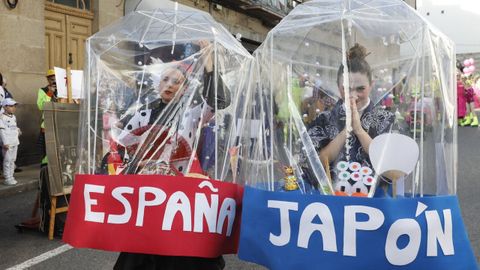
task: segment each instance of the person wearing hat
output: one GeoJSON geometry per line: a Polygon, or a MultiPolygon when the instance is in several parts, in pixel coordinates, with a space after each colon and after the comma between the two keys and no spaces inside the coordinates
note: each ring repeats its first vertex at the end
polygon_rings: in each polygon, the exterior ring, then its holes
{"type": "MultiPolygon", "coordinates": [[[[7,84],[6,81],[5,77],[0,73],[0,105],[1,105],[4,99],[7,98],[12,98],[13,100],[13,96],[10,92],[6,87],[7,84]]],[[[15,168],[15,173],[24,171],[17,166],[15,168]]],[[[0,109],[0,115],[4,111],[0,109]]],[[[3,160],[3,156],[0,156],[0,160],[3,160]]],[[[0,140],[0,145],[1,147],[2,143],[0,140]]],[[[1,151],[0,153],[1,155],[1,151]]]]}
{"type": "MultiPolygon", "coordinates": [[[[47,82],[48,80],[48,85],[38,90],[37,101],[37,105],[40,111],[43,111],[45,102],[57,102],[57,89],[56,84],[55,73],[53,69],[49,69],[46,74],[47,82]]],[[[44,117],[42,112],[41,128],[38,142],[42,156],[42,160],[41,165],[46,165],[48,161],[46,156],[45,133],[44,117]]]]}
{"type": "Polygon", "coordinates": [[[16,185],[17,183],[13,175],[14,174],[15,164],[19,142],[20,129],[18,128],[16,119],[15,114],[17,102],[11,98],[5,98],[2,103],[2,106],[4,110],[0,117],[0,137],[3,143],[2,149],[3,159],[3,171],[5,180],[4,181],[4,185],[16,185]]]}

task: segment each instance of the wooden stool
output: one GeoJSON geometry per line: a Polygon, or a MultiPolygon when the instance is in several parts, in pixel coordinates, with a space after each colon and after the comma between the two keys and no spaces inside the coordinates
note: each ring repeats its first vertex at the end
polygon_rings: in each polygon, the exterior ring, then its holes
{"type": "Polygon", "coordinates": [[[69,187],[64,190],[64,193],[58,194],[57,194],[50,196],[50,201],[51,205],[50,212],[50,220],[49,225],[48,238],[49,240],[53,240],[54,235],[55,219],[56,214],[63,213],[68,211],[68,199],[67,202],[67,206],[57,208],[57,198],[65,196],[71,193],[71,188],[73,187],[69,187]]]}

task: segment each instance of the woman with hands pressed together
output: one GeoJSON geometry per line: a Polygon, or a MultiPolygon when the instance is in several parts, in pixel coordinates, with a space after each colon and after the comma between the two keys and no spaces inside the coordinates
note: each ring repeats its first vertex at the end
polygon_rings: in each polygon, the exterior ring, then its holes
{"type": "Polygon", "coordinates": [[[350,177],[350,173],[340,175],[336,164],[343,161],[348,167],[354,163],[362,168],[368,167],[373,172],[372,166],[368,154],[369,146],[373,138],[381,134],[389,132],[394,121],[394,114],[372,103],[369,96],[373,86],[371,67],[365,59],[367,55],[365,48],[357,43],[348,51],[347,62],[349,74],[349,89],[344,88],[344,65],[340,66],[337,75],[337,83],[341,97],[332,110],[322,113],[313,121],[308,130],[310,136],[322,162],[329,161],[331,179],[335,182],[343,181],[340,187],[336,184],[335,190],[349,195],[355,192],[348,192],[348,188],[358,193],[367,194],[368,186],[358,188],[354,186],[356,182],[350,177]],[[351,127],[350,134],[348,134],[346,124],[346,101],[350,107],[351,127]],[[345,94],[348,89],[348,95],[345,94]]]}

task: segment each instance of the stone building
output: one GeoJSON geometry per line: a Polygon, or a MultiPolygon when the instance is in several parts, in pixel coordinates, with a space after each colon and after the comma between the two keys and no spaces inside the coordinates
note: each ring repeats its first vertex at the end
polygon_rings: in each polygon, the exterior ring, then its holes
{"type": "MultiPolygon", "coordinates": [[[[164,4],[167,0],[15,0],[0,2],[0,71],[7,80],[7,87],[17,101],[21,103],[17,111],[17,117],[19,125],[23,132],[17,163],[21,165],[37,163],[40,159],[37,149],[36,142],[39,131],[41,115],[36,106],[37,89],[46,85],[45,73],[47,69],[54,67],[66,67],[69,52],[73,57],[72,69],[83,69],[84,63],[84,42],[88,37],[141,4],[153,3],[158,6],[164,4]]],[[[269,30],[279,22],[296,5],[306,0],[178,0],[181,4],[210,13],[214,18],[225,26],[232,34],[237,36],[249,51],[253,51],[264,39],[269,30]]],[[[415,6],[415,0],[408,0],[410,5],[415,6]]]]}
{"type": "MultiPolygon", "coordinates": [[[[23,133],[17,163],[21,165],[37,163],[40,159],[36,144],[40,126],[41,115],[36,106],[37,90],[47,84],[45,77],[46,70],[55,66],[66,68],[68,53],[72,53],[73,59],[72,69],[82,69],[84,64],[84,42],[91,35],[117,19],[123,16],[127,5],[136,1],[120,0],[21,0],[19,1],[0,1],[0,70],[7,82],[7,87],[17,101],[21,103],[17,110],[17,117],[19,125],[23,133]],[[16,5],[7,5],[16,2],[16,5]]],[[[271,19],[262,20],[256,18],[266,13],[258,13],[257,17],[241,12],[241,8],[235,7],[235,1],[230,1],[224,6],[203,0],[185,0],[180,3],[209,12],[235,34],[240,32],[248,49],[252,51],[260,44],[273,23],[267,24],[271,19]]],[[[280,20],[282,16],[276,15],[275,20],[280,20]]],[[[257,5],[257,8],[265,8],[264,5],[257,5]]]]}
{"type": "Polygon", "coordinates": [[[0,71],[7,80],[7,87],[19,104],[17,111],[17,118],[19,126],[22,130],[21,143],[16,163],[21,165],[39,163],[40,159],[36,144],[39,132],[41,115],[36,107],[37,90],[47,84],[45,77],[46,70],[55,66],[62,67],[66,66],[68,52],[73,53],[73,69],[83,69],[84,43],[86,38],[119,17],[123,16],[123,5],[118,5],[118,0],[102,0],[98,1],[88,0],[72,1],[46,0],[22,0],[18,1],[1,1],[0,6],[0,71]]]}

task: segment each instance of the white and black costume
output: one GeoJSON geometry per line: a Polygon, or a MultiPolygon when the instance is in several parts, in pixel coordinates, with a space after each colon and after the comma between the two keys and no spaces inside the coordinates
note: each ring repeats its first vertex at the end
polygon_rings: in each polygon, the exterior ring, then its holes
{"type": "Polygon", "coordinates": [[[3,158],[3,171],[6,183],[14,184],[16,182],[13,176],[15,167],[15,164],[19,142],[19,132],[15,115],[4,113],[0,114],[0,137],[2,141],[4,146],[8,146],[8,148],[4,147],[2,148],[3,158]]]}
{"type": "MultiPolygon", "coordinates": [[[[346,116],[345,108],[343,100],[339,100],[331,110],[321,113],[311,124],[308,129],[308,133],[317,152],[318,153],[325,147],[345,128],[346,116]]],[[[361,113],[360,121],[363,129],[373,138],[381,134],[389,132],[395,119],[395,115],[391,112],[384,109],[378,106],[374,106],[371,101],[361,113]]],[[[363,167],[367,167],[373,170],[368,154],[363,148],[358,138],[352,132],[347,141],[349,145],[349,155],[348,162],[357,162],[363,167]]],[[[337,178],[337,170],[335,165],[341,161],[347,161],[347,153],[345,145],[335,160],[329,161],[330,165],[330,174],[334,182],[337,178]]]]}

